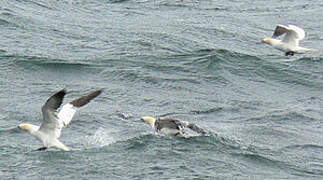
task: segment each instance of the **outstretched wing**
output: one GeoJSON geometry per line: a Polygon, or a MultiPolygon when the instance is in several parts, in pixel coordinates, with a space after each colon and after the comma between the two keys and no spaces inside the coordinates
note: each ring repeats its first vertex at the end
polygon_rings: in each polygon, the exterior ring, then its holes
{"type": "Polygon", "coordinates": [[[305,31],[302,29],[296,26],[292,25],[285,26],[283,25],[277,25],[277,26],[274,32],[273,37],[274,38],[282,35],[286,33],[286,34],[282,41],[286,43],[290,44],[290,46],[294,46],[294,47],[299,45],[299,41],[305,38],[305,31]]]}
{"type": "Polygon", "coordinates": [[[305,37],[305,31],[303,29],[298,27],[294,25],[288,25],[288,26],[291,30],[292,31],[296,34],[296,38],[299,40],[303,40],[305,37]]]}
{"type": "Polygon", "coordinates": [[[95,91],[94,91],[90,93],[72,101],[69,103],[65,104],[59,112],[58,115],[59,120],[63,127],[66,127],[71,121],[74,115],[79,108],[85,105],[90,102],[90,101],[96,97],[101,94],[102,90],[103,89],[95,91]]]}
{"type": "Polygon", "coordinates": [[[42,107],[42,110],[43,120],[39,130],[44,132],[48,134],[49,136],[58,137],[60,136],[61,126],[59,120],[58,122],[57,110],[61,105],[63,101],[63,99],[66,93],[66,89],[62,89],[50,97],[42,107]]]}
{"type": "Polygon", "coordinates": [[[65,104],[59,112],[57,112],[57,110],[60,106],[62,103],[64,96],[67,92],[63,89],[52,96],[50,97],[42,108],[43,118],[43,122],[39,130],[44,132],[56,138],[60,137],[62,128],[67,126],[69,124],[77,110],[81,107],[85,105],[100,94],[103,90],[98,90],[90,93],[86,95],[74,100],[69,103],[65,104]]]}
{"type": "Polygon", "coordinates": [[[205,130],[199,127],[192,123],[188,123],[186,127],[187,127],[196,132],[197,133],[201,134],[202,135],[206,135],[207,133],[205,130]]]}
{"type": "Polygon", "coordinates": [[[183,124],[178,120],[170,118],[167,118],[163,119],[157,119],[155,123],[156,130],[159,131],[163,128],[175,129],[180,130],[183,128],[183,124]]]}
{"type": "Polygon", "coordinates": [[[272,36],[274,38],[278,37],[284,34],[289,32],[289,28],[287,26],[281,25],[277,25],[275,30],[272,36]]]}
{"type": "Polygon", "coordinates": [[[179,131],[180,132],[184,132],[182,131],[185,127],[189,128],[197,133],[201,134],[202,135],[206,135],[207,133],[206,131],[194,124],[189,122],[177,120],[172,118],[167,118],[163,119],[159,119],[155,122],[155,126],[157,130],[157,131],[161,131],[163,128],[170,129],[175,129],[179,131]]]}

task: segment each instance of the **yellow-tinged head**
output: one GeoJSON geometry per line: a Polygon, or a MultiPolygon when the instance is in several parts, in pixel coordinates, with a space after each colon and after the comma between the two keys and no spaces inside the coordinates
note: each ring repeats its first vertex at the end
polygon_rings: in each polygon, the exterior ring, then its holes
{"type": "Polygon", "coordinates": [[[26,123],[23,123],[18,126],[18,127],[23,130],[27,130],[26,131],[30,129],[30,124],[26,123]]]}
{"type": "Polygon", "coordinates": [[[263,39],[263,42],[267,44],[271,44],[273,39],[269,37],[267,37],[263,39]]]}
{"type": "Polygon", "coordinates": [[[155,125],[154,124],[156,120],[155,118],[148,116],[143,116],[145,117],[141,117],[141,121],[142,120],[146,123],[151,125],[155,125]]]}

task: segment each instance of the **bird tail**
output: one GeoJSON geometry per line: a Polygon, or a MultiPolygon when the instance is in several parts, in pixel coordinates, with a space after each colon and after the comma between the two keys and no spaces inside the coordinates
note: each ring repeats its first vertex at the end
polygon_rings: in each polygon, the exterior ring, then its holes
{"type": "Polygon", "coordinates": [[[317,49],[309,48],[305,48],[307,52],[308,51],[317,51],[317,49]]]}
{"type": "Polygon", "coordinates": [[[56,139],[52,142],[51,146],[56,148],[59,149],[66,151],[70,151],[70,148],[69,148],[62,143],[57,139],[56,139]]]}
{"type": "Polygon", "coordinates": [[[299,53],[304,53],[313,51],[317,51],[317,49],[307,48],[299,47],[296,52],[299,53]]]}

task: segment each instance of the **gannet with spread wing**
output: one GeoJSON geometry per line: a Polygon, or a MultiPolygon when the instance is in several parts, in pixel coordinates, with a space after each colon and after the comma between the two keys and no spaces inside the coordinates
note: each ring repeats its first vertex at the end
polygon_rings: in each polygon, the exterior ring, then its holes
{"type": "Polygon", "coordinates": [[[50,147],[52,147],[66,151],[70,151],[70,148],[66,146],[58,140],[61,134],[62,128],[66,127],[71,121],[74,115],[80,107],[85,105],[100,94],[101,94],[102,90],[94,91],[86,95],[72,101],[64,105],[58,113],[57,109],[61,106],[64,97],[66,93],[66,89],[62,89],[50,97],[42,107],[42,114],[43,118],[41,126],[34,125],[27,123],[23,123],[18,126],[21,129],[27,131],[34,136],[43,143],[43,147],[36,150],[44,150],[50,147]]]}
{"type": "Polygon", "coordinates": [[[282,25],[277,25],[275,30],[271,38],[269,37],[263,39],[263,42],[272,46],[275,48],[284,52],[286,56],[290,55],[293,56],[295,52],[296,53],[305,53],[309,51],[314,51],[314,49],[304,48],[299,46],[299,41],[304,39],[305,37],[305,31],[297,26],[291,25],[286,26],[282,25]],[[285,34],[284,38],[281,40],[277,39],[273,39],[282,35],[285,34]]]}

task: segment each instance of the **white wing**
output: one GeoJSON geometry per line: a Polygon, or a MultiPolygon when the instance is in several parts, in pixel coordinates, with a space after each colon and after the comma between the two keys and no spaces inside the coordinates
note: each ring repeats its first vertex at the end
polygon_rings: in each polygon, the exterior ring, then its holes
{"type": "Polygon", "coordinates": [[[296,33],[296,36],[298,40],[303,40],[305,37],[305,31],[302,29],[296,26],[292,25],[288,25],[289,28],[296,33]]]}
{"type": "Polygon", "coordinates": [[[305,31],[302,29],[296,26],[292,25],[285,26],[283,25],[277,25],[277,26],[274,32],[273,36],[274,38],[282,35],[286,33],[286,34],[282,41],[289,44],[291,46],[295,47],[299,45],[299,41],[303,39],[304,39],[305,35],[305,31]]]}
{"type": "Polygon", "coordinates": [[[39,130],[49,135],[49,136],[58,138],[60,135],[63,125],[59,119],[57,115],[57,110],[60,106],[66,93],[65,89],[59,91],[50,97],[43,106],[42,109],[43,120],[39,130]]]}
{"type": "Polygon", "coordinates": [[[64,105],[61,110],[57,114],[57,110],[62,103],[64,96],[67,92],[65,90],[61,90],[50,97],[42,108],[43,118],[43,122],[39,130],[44,132],[56,138],[60,138],[62,128],[67,126],[71,121],[74,115],[78,109],[79,108],[85,105],[100,94],[103,90],[98,90],[90,93],[80,98],[76,99],[71,102],[64,105]]]}
{"type": "Polygon", "coordinates": [[[282,41],[288,43],[292,46],[296,47],[299,46],[299,41],[303,39],[304,39],[305,35],[305,34],[304,30],[298,27],[293,25],[289,25],[288,28],[289,30],[282,41]]]}
{"type": "Polygon", "coordinates": [[[74,107],[72,104],[68,103],[69,104],[65,104],[59,112],[58,115],[58,117],[63,127],[65,127],[69,124],[72,119],[74,115],[77,111],[78,108],[74,107]]]}
{"type": "Polygon", "coordinates": [[[74,115],[80,107],[84,106],[85,105],[91,101],[93,99],[99,95],[102,91],[103,90],[96,90],[98,91],[94,91],[80,98],[76,99],[69,103],[63,106],[59,113],[58,112],[58,117],[61,124],[65,127],[70,123],[74,115]]]}

